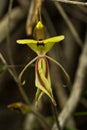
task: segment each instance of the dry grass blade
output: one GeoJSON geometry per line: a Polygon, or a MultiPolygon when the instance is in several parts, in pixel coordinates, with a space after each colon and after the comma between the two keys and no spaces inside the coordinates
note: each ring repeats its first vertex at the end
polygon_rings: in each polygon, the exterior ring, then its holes
{"type": "MultiPolygon", "coordinates": [[[[13,9],[12,10],[10,14],[11,15],[10,18],[11,16],[11,21],[9,30],[10,32],[16,27],[19,22],[20,21],[25,17],[25,13],[27,12],[23,12],[23,11],[20,7],[16,7],[13,9]]],[[[6,14],[6,15],[2,20],[0,23],[0,43],[6,38],[7,34],[8,18],[8,14],[6,14]]]]}
{"type": "Polygon", "coordinates": [[[41,9],[42,0],[32,0],[31,3],[31,5],[28,12],[27,20],[26,25],[26,29],[27,35],[31,35],[32,33],[32,29],[35,23],[36,21],[37,23],[38,10],[41,9]]]}
{"type": "Polygon", "coordinates": [[[87,6],[87,2],[82,2],[76,1],[64,0],[52,0],[55,1],[63,3],[70,4],[78,5],[87,6]]]}
{"type": "MultiPolygon", "coordinates": [[[[82,53],[79,59],[78,69],[77,70],[74,83],[72,88],[73,88],[71,92],[70,98],[68,100],[63,110],[60,114],[59,117],[59,121],[62,128],[63,128],[66,121],[68,119],[71,114],[75,109],[80,99],[83,88],[84,81],[86,77],[87,72],[86,74],[87,66],[87,59],[86,61],[87,55],[87,36],[86,34],[86,38],[82,53]]],[[[54,125],[52,130],[55,130],[53,129],[57,130],[57,129],[56,125],[54,125]]]]}
{"type": "Polygon", "coordinates": [[[70,30],[74,38],[78,44],[78,45],[82,47],[82,42],[75,28],[70,20],[62,7],[59,3],[55,2],[54,1],[55,5],[62,16],[70,30]]]}

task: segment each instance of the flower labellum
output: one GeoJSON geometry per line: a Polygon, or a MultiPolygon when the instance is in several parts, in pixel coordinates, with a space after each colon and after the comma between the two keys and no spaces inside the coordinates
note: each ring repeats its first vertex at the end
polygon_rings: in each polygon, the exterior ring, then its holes
{"type": "Polygon", "coordinates": [[[51,86],[51,83],[49,69],[48,62],[46,58],[47,57],[41,57],[37,59],[35,66],[35,73],[36,79],[35,80],[35,84],[37,88],[36,99],[36,107],[38,105],[38,101],[39,101],[41,97],[44,93],[48,95],[50,98],[53,104],[56,105],[56,101],[54,99],[51,86]]]}

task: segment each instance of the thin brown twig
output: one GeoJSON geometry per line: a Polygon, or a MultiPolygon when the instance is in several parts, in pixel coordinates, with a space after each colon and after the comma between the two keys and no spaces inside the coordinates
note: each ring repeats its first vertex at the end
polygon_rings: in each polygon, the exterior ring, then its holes
{"type": "Polygon", "coordinates": [[[81,98],[81,101],[80,101],[83,106],[87,108],[87,99],[85,98],[81,98]]]}
{"type": "Polygon", "coordinates": [[[34,0],[32,0],[30,4],[30,8],[28,10],[28,14],[26,24],[26,32],[28,35],[32,34],[32,29],[34,22],[33,17],[32,19],[34,12],[34,7],[35,5],[34,0]],[[31,22],[31,20],[32,20],[32,21],[31,22]]]}
{"type": "MultiPolygon", "coordinates": [[[[47,32],[49,33],[50,32],[50,37],[51,35],[53,36],[53,35],[57,35],[57,33],[50,18],[50,17],[45,7],[42,8],[44,10],[42,11],[42,15],[45,20],[46,23],[46,27],[48,27],[48,28],[46,28],[47,32]]],[[[49,34],[48,34],[49,35],[49,34]]]]}
{"type": "Polygon", "coordinates": [[[79,20],[84,22],[87,23],[87,13],[83,12],[85,9],[86,11],[85,7],[81,8],[83,7],[78,5],[78,10],[76,5],[76,8],[75,6],[71,8],[72,7],[67,6],[68,13],[79,20]],[[83,11],[83,9],[84,9],[84,10],[83,11]]]}
{"type": "Polygon", "coordinates": [[[61,130],[61,128],[59,120],[57,117],[58,117],[57,107],[56,107],[52,104],[53,116],[54,116],[57,128],[57,130],[61,130]]]}
{"type": "Polygon", "coordinates": [[[62,3],[71,4],[78,5],[87,6],[87,2],[82,2],[69,0],[51,0],[54,1],[61,2],[62,3]]]}
{"type": "MultiPolygon", "coordinates": [[[[25,102],[30,105],[29,99],[28,98],[24,90],[23,89],[22,85],[18,80],[18,79],[11,69],[9,67],[8,70],[16,82],[19,88],[21,94],[25,102]]],[[[44,128],[50,130],[50,128],[48,124],[45,120],[42,115],[41,115],[37,112],[33,110],[33,113],[42,124],[44,128]]],[[[8,65],[1,53],[0,52],[0,57],[3,62],[7,67],[8,65]]],[[[8,24],[8,19],[9,15],[7,18],[7,22],[8,24]]]]}
{"type": "MultiPolygon", "coordinates": [[[[41,9],[42,0],[32,0],[31,3],[31,5],[29,9],[28,14],[26,25],[26,29],[27,35],[31,35],[32,33],[32,29],[35,23],[35,20],[37,23],[38,11],[40,9],[41,9]]],[[[41,13],[41,12],[40,11],[40,13],[41,13]]]]}
{"type": "Polygon", "coordinates": [[[2,54],[0,52],[0,58],[2,61],[4,65],[6,65],[7,68],[9,72],[13,78],[14,80],[17,84],[19,88],[21,94],[25,102],[29,104],[29,102],[28,98],[25,93],[21,85],[22,84],[19,84],[17,76],[16,76],[10,68],[8,68],[8,64],[2,54]]]}
{"type": "MultiPolygon", "coordinates": [[[[65,123],[70,116],[71,114],[75,109],[80,99],[83,88],[84,81],[87,73],[86,69],[87,71],[87,59],[86,61],[87,55],[87,35],[86,33],[86,38],[82,53],[79,59],[78,69],[77,70],[74,83],[72,88],[73,88],[71,92],[70,98],[68,100],[64,108],[60,114],[58,118],[60,123],[60,125],[63,129],[65,123]]],[[[57,128],[55,124],[54,125],[52,129],[52,130],[56,129],[54,130],[57,130],[57,128]]]]}
{"type": "Polygon", "coordinates": [[[87,14],[87,10],[86,7],[82,6],[79,6],[78,4],[78,6],[83,13],[86,14],[87,14]]]}
{"type": "Polygon", "coordinates": [[[13,72],[9,67],[8,69],[8,65],[5,59],[1,53],[0,54],[0,58],[4,65],[6,65],[10,74],[11,74],[13,78],[17,83],[17,78],[13,72]]]}
{"type": "Polygon", "coordinates": [[[2,1],[0,1],[0,21],[1,19],[2,18],[6,8],[5,8],[8,2],[9,1],[4,0],[2,1]]]}
{"type": "MultiPolygon", "coordinates": [[[[17,25],[19,22],[20,21],[26,16],[26,11],[23,11],[22,8],[18,7],[16,7],[13,9],[12,10],[10,14],[11,21],[9,29],[9,31],[10,33],[13,29],[14,31],[14,29],[17,25]]],[[[1,22],[0,20],[0,45],[1,43],[4,39],[5,39],[7,35],[8,21],[8,17],[9,17],[7,13],[2,20],[1,22]]]]}
{"type": "MultiPolygon", "coordinates": [[[[11,19],[11,15],[10,15],[12,10],[13,0],[10,0],[8,11],[8,16],[7,29],[7,39],[6,37],[7,41],[7,48],[9,60],[10,64],[14,64],[13,58],[12,55],[11,46],[10,33],[10,27],[11,19]]],[[[17,77],[17,73],[15,69],[16,68],[12,68],[13,74],[14,72],[15,77],[17,77]]]]}
{"type": "Polygon", "coordinates": [[[28,7],[30,3],[30,1],[28,0],[16,0],[18,1],[20,5],[23,9],[24,10],[28,9],[28,7]]]}
{"type": "MultiPolygon", "coordinates": [[[[29,105],[30,105],[30,102],[22,86],[22,85],[18,80],[18,79],[14,74],[13,72],[9,67],[8,70],[11,75],[14,79],[14,80],[18,85],[20,92],[25,102],[29,105]]],[[[48,123],[47,123],[42,115],[34,110],[35,109],[31,108],[33,112],[32,112],[36,118],[40,121],[42,125],[45,129],[50,130],[50,127],[48,123]]],[[[0,52],[0,58],[2,61],[4,65],[8,66],[8,65],[2,54],[0,52]]]]}
{"type": "Polygon", "coordinates": [[[56,2],[54,2],[56,7],[57,7],[58,10],[65,21],[70,30],[73,35],[74,38],[78,44],[78,45],[82,47],[82,42],[75,28],[67,15],[64,11],[64,10],[60,4],[56,2]]]}
{"type": "MultiPolygon", "coordinates": [[[[67,101],[67,97],[68,98],[66,93],[65,93],[63,85],[60,83],[62,85],[58,85],[60,84],[58,83],[63,81],[60,81],[60,77],[58,77],[57,69],[59,68],[56,67],[52,65],[54,64],[50,65],[53,66],[49,69],[52,69],[52,72],[55,73],[55,76],[51,77],[53,79],[54,77],[54,81],[56,77],[57,77],[56,81],[58,78],[58,82],[56,83],[57,82],[52,83],[54,84],[52,85],[56,87],[54,88],[57,96],[60,103],[61,110],[63,108],[66,101],[67,101]],[[56,69],[53,69],[54,68],[56,69]]],[[[46,22],[46,24],[50,33],[50,35],[57,35],[56,31],[52,22],[50,18],[48,13],[44,7],[43,6],[43,10],[42,14],[46,22]]],[[[72,117],[70,117],[69,122],[68,120],[67,125],[75,127],[75,123],[72,117]]],[[[55,59],[59,56],[55,54],[55,49],[53,49],[50,53],[49,51],[49,55],[55,57],[55,59]]],[[[62,51],[60,47],[58,51],[58,47],[57,49],[59,54],[59,50],[62,51]]],[[[62,54],[63,56],[63,51],[62,54]]]]}

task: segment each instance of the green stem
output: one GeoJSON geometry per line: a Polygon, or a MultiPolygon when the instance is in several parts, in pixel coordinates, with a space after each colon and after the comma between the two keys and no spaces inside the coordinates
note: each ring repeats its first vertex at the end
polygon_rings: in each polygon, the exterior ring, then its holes
{"type": "Polygon", "coordinates": [[[57,107],[52,104],[53,115],[55,119],[57,127],[58,130],[62,130],[61,129],[59,122],[58,117],[57,107]]]}

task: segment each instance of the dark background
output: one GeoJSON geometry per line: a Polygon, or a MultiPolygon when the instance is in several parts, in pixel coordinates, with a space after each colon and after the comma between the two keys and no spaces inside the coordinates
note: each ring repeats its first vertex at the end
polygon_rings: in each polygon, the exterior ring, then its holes
{"type": "MultiPolygon", "coordinates": [[[[72,32],[71,32],[70,28],[66,23],[66,22],[60,13],[57,9],[53,1],[49,0],[45,0],[42,4],[42,8],[41,12],[43,24],[45,25],[48,33],[47,32],[47,37],[49,37],[63,34],[64,36],[65,34],[65,40],[55,45],[52,49],[48,54],[49,55],[60,62],[65,68],[69,74],[70,76],[71,81],[71,85],[65,88],[62,86],[67,82],[64,76],[62,71],[59,70],[61,69],[56,70],[56,66],[53,63],[49,62],[50,70],[51,74],[53,91],[58,104],[58,108],[60,112],[61,111],[65,103],[65,102],[60,103],[67,95],[67,98],[72,90],[72,86],[75,80],[75,75],[78,68],[79,58],[82,52],[82,47],[84,46],[86,33],[87,33],[87,9],[85,6],[81,6],[68,4],[61,3],[61,5],[67,15],[69,19],[72,23],[78,34],[80,39],[78,40],[74,37],[72,32]],[[55,84],[57,83],[59,82],[63,88],[65,95],[62,96],[62,100],[58,99],[57,93],[55,91],[55,84]]],[[[24,126],[24,122],[26,117],[26,115],[21,115],[23,114],[11,110],[7,108],[7,104],[8,105],[15,102],[24,102],[17,85],[13,78],[10,74],[7,69],[0,74],[0,130],[22,130],[24,126]]],[[[11,54],[12,60],[13,58],[14,65],[22,65],[22,67],[18,66],[13,66],[17,72],[18,74],[29,61],[37,55],[25,45],[18,45],[16,42],[17,39],[30,38],[34,37],[32,35],[28,36],[26,33],[26,23],[28,12],[28,8],[30,8],[30,3],[32,1],[28,1],[29,5],[26,5],[26,1],[24,6],[22,5],[21,4],[20,0],[14,0],[13,3],[12,10],[17,7],[22,7],[20,8],[26,9],[25,14],[22,19],[17,22],[18,23],[14,22],[15,26],[10,32],[9,40],[10,42],[11,54]]],[[[76,111],[77,112],[86,112],[87,110],[87,80],[84,80],[83,90],[81,96],[79,103],[78,103],[76,108],[72,115],[74,119],[76,129],[81,130],[87,130],[87,116],[85,115],[81,115],[75,116],[76,111]]],[[[32,104],[34,103],[34,99],[36,90],[34,83],[34,77],[35,79],[34,70],[34,63],[26,72],[24,76],[26,77],[26,84],[24,87],[25,91],[27,94],[32,104]]],[[[10,64],[10,60],[9,56],[8,51],[9,50],[7,44],[8,36],[7,34],[0,42],[0,51],[3,55],[8,64],[10,64]]],[[[2,22],[6,16],[8,12],[8,10],[10,2],[9,0],[0,0],[0,21],[2,22]]],[[[43,96],[43,106],[41,112],[43,115],[47,117],[52,116],[52,113],[51,106],[47,97],[43,96]]],[[[0,59],[0,64],[1,68],[3,67],[3,63],[0,59]]],[[[0,30],[0,34],[4,35],[3,30],[0,30]]],[[[58,92],[63,91],[58,88],[58,92]]],[[[82,2],[86,2],[85,0],[82,2]]],[[[11,24],[11,20],[10,18],[10,22],[11,24]]],[[[73,128],[73,126],[70,127],[73,128]]]]}

